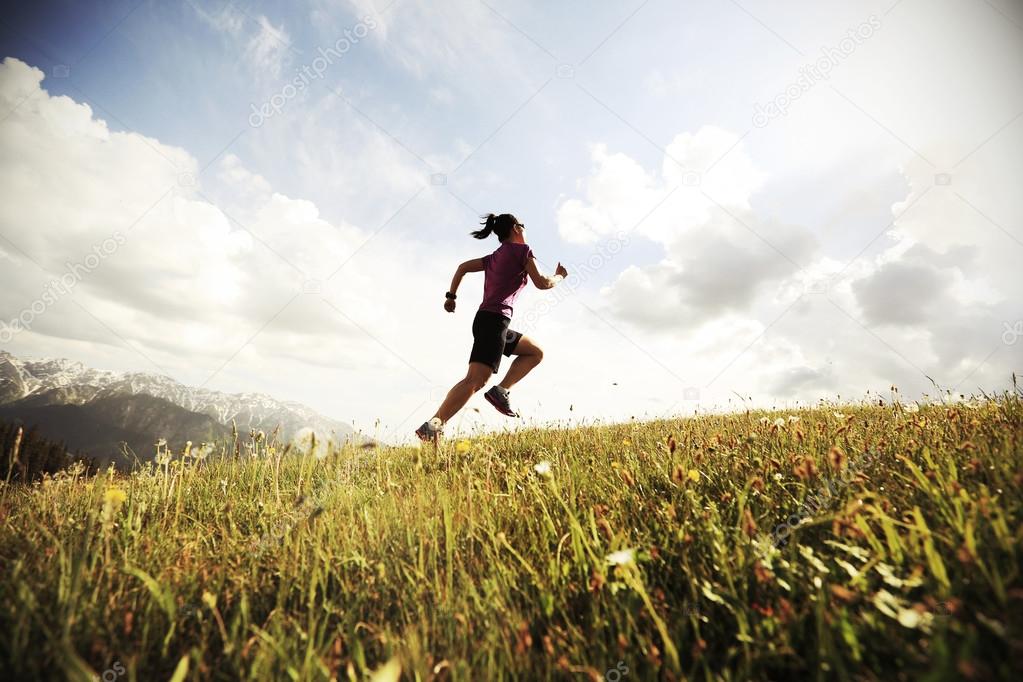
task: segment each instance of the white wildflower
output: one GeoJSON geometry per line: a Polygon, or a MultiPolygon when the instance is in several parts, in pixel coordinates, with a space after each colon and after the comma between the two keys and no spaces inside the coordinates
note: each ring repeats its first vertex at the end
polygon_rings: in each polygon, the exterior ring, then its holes
{"type": "Polygon", "coordinates": [[[552,469],[549,461],[544,460],[537,463],[533,468],[536,474],[542,478],[550,478],[552,475],[552,469]]]}
{"type": "Polygon", "coordinates": [[[618,566],[628,565],[635,562],[635,550],[630,548],[616,551],[611,553],[606,556],[606,560],[609,565],[618,566]]]}

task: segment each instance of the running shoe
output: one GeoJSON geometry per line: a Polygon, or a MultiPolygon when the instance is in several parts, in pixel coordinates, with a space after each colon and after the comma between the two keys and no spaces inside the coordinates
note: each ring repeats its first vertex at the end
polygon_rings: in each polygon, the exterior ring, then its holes
{"type": "Polygon", "coordinates": [[[443,433],[443,424],[440,419],[435,417],[428,421],[423,423],[415,432],[420,439],[425,442],[432,442],[436,444],[443,433]]]}
{"type": "Polygon", "coordinates": [[[511,407],[509,398],[511,393],[497,384],[485,393],[485,397],[490,404],[503,414],[510,417],[519,417],[518,413],[511,407]]]}

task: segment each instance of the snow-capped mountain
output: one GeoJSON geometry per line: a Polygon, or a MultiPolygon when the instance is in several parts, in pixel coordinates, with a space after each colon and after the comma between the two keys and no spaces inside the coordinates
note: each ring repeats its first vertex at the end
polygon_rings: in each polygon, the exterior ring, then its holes
{"type": "Polygon", "coordinates": [[[283,401],[258,393],[232,394],[184,385],[166,376],[144,373],[126,373],[89,368],[78,362],[65,359],[22,359],[0,350],[0,403],[37,407],[48,405],[82,405],[113,396],[146,395],[163,399],[186,410],[205,415],[226,426],[234,422],[242,434],[251,429],[264,430],[267,434],[280,425],[282,439],[289,440],[311,429],[319,438],[339,441],[353,438],[354,431],[350,425],[322,416],[310,408],[297,402],[283,401]]]}

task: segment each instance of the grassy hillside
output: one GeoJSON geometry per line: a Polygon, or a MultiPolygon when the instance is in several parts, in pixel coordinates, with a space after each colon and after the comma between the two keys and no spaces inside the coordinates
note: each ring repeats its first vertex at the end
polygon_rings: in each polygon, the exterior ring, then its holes
{"type": "Polygon", "coordinates": [[[186,679],[364,679],[373,669],[386,679],[525,679],[897,679],[1010,678],[1023,662],[1023,582],[1020,577],[1023,404],[1012,395],[988,402],[907,409],[899,406],[826,408],[783,414],[752,413],[572,430],[535,431],[446,443],[439,449],[334,450],[325,458],[283,456],[263,442],[253,442],[251,460],[215,462],[180,456],[129,477],[65,474],[31,487],[5,486],[0,504],[0,665],[14,678],[186,679]]]}

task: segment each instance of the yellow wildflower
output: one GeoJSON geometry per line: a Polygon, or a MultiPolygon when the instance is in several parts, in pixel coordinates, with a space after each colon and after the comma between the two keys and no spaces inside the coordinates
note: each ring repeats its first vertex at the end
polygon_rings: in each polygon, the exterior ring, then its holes
{"type": "Polygon", "coordinates": [[[457,443],[456,448],[456,452],[459,454],[465,454],[471,450],[471,445],[470,441],[466,440],[462,440],[457,443]]]}
{"type": "Polygon", "coordinates": [[[700,478],[700,475],[698,471],[694,469],[690,469],[687,474],[689,479],[694,482],[698,482],[700,478]]]}
{"type": "Polygon", "coordinates": [[[104,500],[105,504],[115,507],[120,506],[126,499],[126,493],[118,487],[109,487],[104,494],[104,500]]]}

